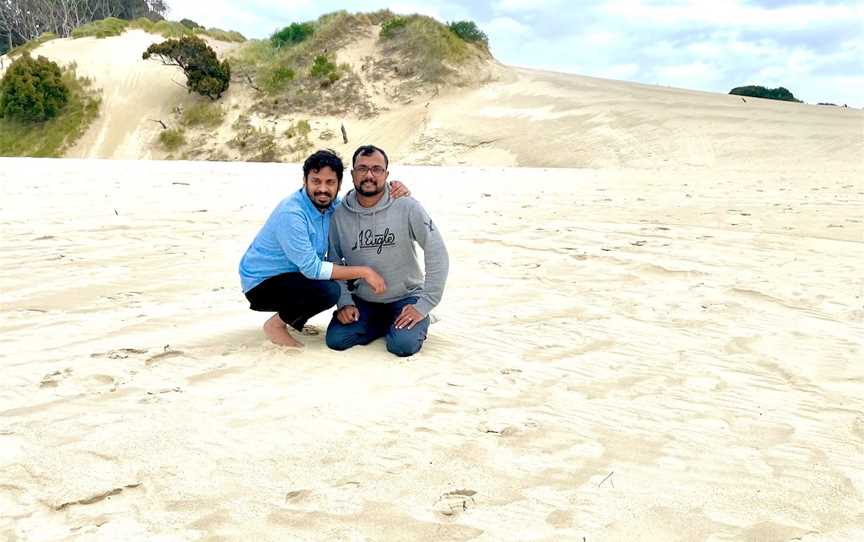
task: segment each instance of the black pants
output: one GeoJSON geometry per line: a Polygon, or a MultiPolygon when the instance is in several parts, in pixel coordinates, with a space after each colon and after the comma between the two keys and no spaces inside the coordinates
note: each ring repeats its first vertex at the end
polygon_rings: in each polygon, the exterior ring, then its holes
{"type": "Polygon", "coordinates": [[[297,330],[301,330],[309,318],[328,309],[336,304],[340,295],[339,285],[334,280],[310,280],[298,272],[277,275],[266,280],[245,293],[252,310],[268,312],[277,312],[282,321],[297,330]]]}

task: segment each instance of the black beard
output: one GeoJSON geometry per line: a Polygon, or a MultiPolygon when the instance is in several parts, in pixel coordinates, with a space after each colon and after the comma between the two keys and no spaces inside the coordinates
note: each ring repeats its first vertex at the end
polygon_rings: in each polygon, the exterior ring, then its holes
{"type": "Polygon", "coordinates": [[[321,210],[325,210],[331,206],[333,201],[333,197],[328,194],[314,194],[310,199],[315,207],[321,210]],[[331,198],[329,202],[325,205],[319,204],[315,198],[319,195],[326,195],[331,198]]]}
{"type": "Polygon", "coordinates": [[[363,187],[364,182],[361,182],[359,186],[356,187],[357,192],[365,197],[369,197],[374,196],[380,193],[384,190],[383,184],[380,189],[376,186],[370,191],[365,190],[361,187],[363,187]]]}

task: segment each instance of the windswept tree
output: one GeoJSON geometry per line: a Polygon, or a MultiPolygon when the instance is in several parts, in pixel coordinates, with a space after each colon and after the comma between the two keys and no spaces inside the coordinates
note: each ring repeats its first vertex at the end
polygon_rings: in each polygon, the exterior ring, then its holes
{"type": "Polygon", "coordinates": [[[178,39],[170,39],[158,44],[151,45],[143,54],[143,59],[147,60],[154,57],[165,65],[179,67],[187,77],[186,85],[189,92],[195,92],[215,100],[219,99],[228,88],[230,81],[230,66],[227,60],[220,62],[214,50],[208,46],[205,42],[196,36],[185,36],[178,39]]]}
{"type": "Polygon", "coordinates": [[[162,19],[168,8],[165,0],[0,0],[0,54],[37,37],[49,31],[60,37],[68,37],[73,29],[84,24],[109,17],[131,20],[140,17],[146,17],[155,20],[162,19]]]}

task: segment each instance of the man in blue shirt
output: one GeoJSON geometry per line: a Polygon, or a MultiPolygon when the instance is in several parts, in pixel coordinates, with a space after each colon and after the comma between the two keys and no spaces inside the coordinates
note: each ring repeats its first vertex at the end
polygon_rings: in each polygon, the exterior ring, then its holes
{"type": "MultiPolygon", "coordinates": [[[[336,280],[362,279],[376,293],[383,293],[386,289],[385,282],[377,272],[368,266],[343,266],[325,261],[328,244],[330,221],[334,210],[339,203],[338,193],[341,186],[344,167],[340,157],[331,150],[319,150],[307,158],[303,165],[303,187],[279,203],[244,254],[239,266],[242,288],[252,310],[276,313],[262,326],[265,333],[274,344],[292,347],[303,347],[301,343],[289,334],[288,325],[300,332],[309,318],[335,305],[340,296],[340,288],[336,280]]],[[[407,191],[401,183],[394,182],[394,191],[400,195],[407,195],[407,191]]]]}

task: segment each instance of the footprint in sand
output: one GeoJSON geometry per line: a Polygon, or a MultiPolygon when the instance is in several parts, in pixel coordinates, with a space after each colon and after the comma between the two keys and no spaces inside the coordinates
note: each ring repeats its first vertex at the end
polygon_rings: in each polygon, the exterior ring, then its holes
{"type": "Polygon", "coordinates": [[[145,365],[149,366],[162,360],[174,357],[185,356],[184,352],[180,350],[173,350],[167,348],[162,352],[149,357],[145,360],[145,365]]]}
{"type": "Polygon", "coordinates": [[[503,437],[511,436],[516,434],[533,430],[539,428],[540,424],[533,420],[528,419],[523,422],[508,423],[504,421],[489,421],[483,422],[478,426],[478,430],[483,433],[497,435],[503,437]]]}
{"type": "Polygon", "coordinates": [[[133,355],[138,355],[147,353],[147,349],[125,348],[120,348],[122,349],[110,350],[108,352],[94,353],[89,356],[92,358],[106,357],[109,359],[126,359],[133,355]]]}
{"type": "Polygon", "coordinates": [[[433,509],[438,513],[444,516],[453,516],[465,511],[476,504],[474,497],[478,492],[468,489],[459,489],[442,494],[434,504],[433,509]]]}
{"type": "Polygon", "coordinates": [[[58,386],[61,381],[68,377],[72,374],[72,369],[66,368],[61,371],[56,371],[45,375],[42,379],[39,386],[41,388],[54,388],[58,386]]]}

